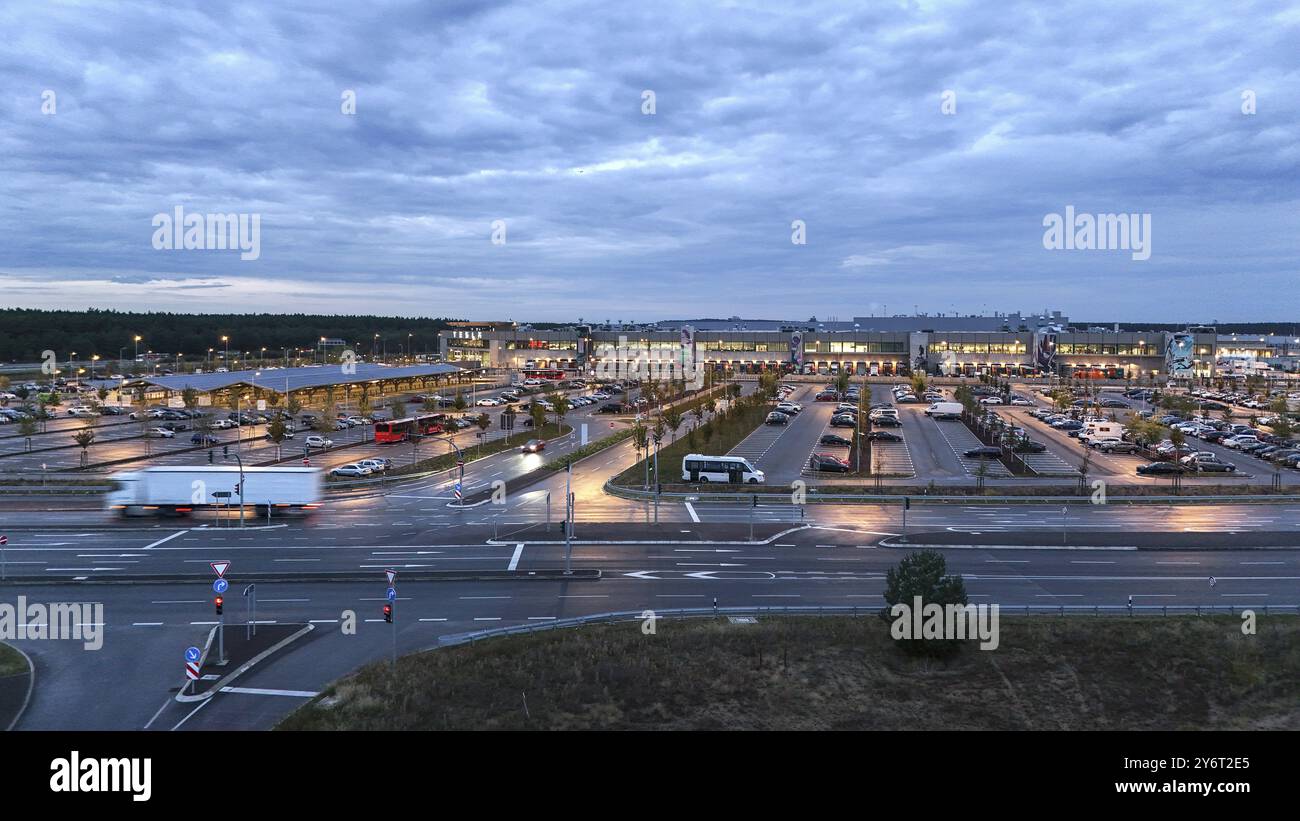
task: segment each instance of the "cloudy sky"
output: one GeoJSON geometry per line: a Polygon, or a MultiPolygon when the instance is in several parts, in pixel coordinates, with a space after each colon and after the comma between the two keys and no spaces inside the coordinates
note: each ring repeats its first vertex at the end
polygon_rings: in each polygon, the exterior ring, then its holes
{"type": "Polygon", "coordinates": [[[1296,319],[1300,239],[1300,8],[1291,3],[1080,2],[1058,12],[1039,2],[730,4],[442,1],[341,4],[301,3],[74,3],[10,0],[0,16],[0,306],[245,311],[281,310],[533,320],[714,316],[847,318],[875,313],[1062,309],[1080,319],[1178,321],[1296,319]],[[1150,214],[1151,258],[1137,261],[1128,250],[1044,249],[1044,218],[1069,206],[1079,213],[1150,214]],[[155,214],[249,214],[261,218],[258,259],[221,249],[155,250],[155,214]],[[796,219],[806,226],[805,244],[791,242],[796,219]]]}

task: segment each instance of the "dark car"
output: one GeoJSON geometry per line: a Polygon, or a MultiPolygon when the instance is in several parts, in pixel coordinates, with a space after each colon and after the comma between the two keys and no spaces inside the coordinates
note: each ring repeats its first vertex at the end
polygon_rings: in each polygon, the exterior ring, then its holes
{"type": "Polygon", "coordinates": [[[187,430],[189,426],[186,423],[177,421],[173,421],[171,422],[166,422],[161,425],[162,428],[176,432],[187,430]]]}
{"type": "Polygon", "coordinates": [[[828,454],[815,454],[811,456],[810,462],[812,469],[817,471],[838,472],[849,472],[851,469],[848,462],[832,455],[828,454]]]}
{"type": "Polygon", "coordinates": [[[1001,455],[1001,449],[993,446],[983,446],[979,447],[971,448],[963,452],[963,455],[968,458],[991,459],[999,458],[1001,455]]]}
{"type": "Polygon", "coordinates": [[[832,418],[829,424],[832,427],[840,427],[855,428],[857,423],[854,418],[849,416],[837,416],[832,418]]]}
{"type": "Polygon", "coordinates": [[[779,411],[773,411],[768,414],[765,420],[765,424],[774,425],[783,425],[788,424],[790,417],[786,414],[779,411]]]}
{"type": "Polygon", "coordinates": [[[105,405],[99,408],[101,415],[124,415],[125,411],[121,407],[105,405]]]}
{"type": "Polygon", "coordinates": [[[851,441],[844,437],[834,434],[823,434],[819,440],[819,444],[828,446],[851,447],[851,441]]]}
{"type": "Polygon", "coordinates": [[[1194,466],[1197,471],[1202,472],[1219,472],[1230,473],[1235,472],[1236,467],[1229,463],[1214,461],[1197,461],[1194,466]]]}
{"type": "Polygon", "coordinates": [[[1140,475],[1166,475],[1181,474],[1186,472],[1185,467],[1173,462],[1153,462],[1147,464],[1138,466],[1136,472],[1140,475]]]}
{"type": "Polygon", "coordinates": [[[190,441],[194,444],[205,446],[213,446],[220,443],[220,439],[214,435],[197,433],[192,436],[190,441]]]}
{"type": "Polygon", "coordinates": [[[545,448],[545,441],[540,439],[529,439],[521,448],[521,452],[526,453],[535,453],[539,452],[545,448]]]}
{"type": "Polygon", "coordinates": [[[901,421],[892,417],[885,416],[871,421],[872,427],[901,427],[901,421]]]}
{"type": "Polygon", "coordinates": [[[1046,446],[1040,443],[1029,440],[1020,440],[1015,443],[1012,448],[1016,453],[1041,453],[1046,451],[1046,446]]]}
{"type": "Polygon", "coordinates": [[[1122,408],[1126,409],[1130,407],[1127,403],[1117,399],[1102,399],[1099,403],[1101,407],[1112,408],[1122,408]]]}
{"type": "Polygon", "coordinates": [[[815,397],[815,401],[839,401],[840,397],[836,391],[828,391],[819,392],[815,397]]]}
{"type": "Polygon", "coordinates": [[[870,441],[903,442],[903,437],[898,434],[886,431],[872,431],[867,437],[870,441]]]}
{"type": "Polygon", "coordinates": [[[621,413],[625,412],[623,403],[617,402],[609,402],[600,406],[597,411],[599,413],[621,413]]]}

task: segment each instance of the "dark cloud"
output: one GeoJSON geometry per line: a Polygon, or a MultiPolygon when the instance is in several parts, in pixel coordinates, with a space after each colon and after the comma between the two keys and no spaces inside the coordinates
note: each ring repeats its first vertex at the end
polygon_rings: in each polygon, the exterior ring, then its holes
{"type": "Polygon", "coordinates": [[[309,4],[218,3],[73,7],[17,1],[0,12],[7,39],[0,66],[0,289],[22,304],[158,305],[210,310],[316,309],[545,319],[690,315],[854,315],[876,305],[927,310],[1061,307],[1074,316],[1171,321],[1291,317],[1296,276],[1299,77],[1293,56],[1300,16],[1288,3],[1077,3],[1060,10],[1032,2],[708,7],[697,4],[489,3],[376,2],[340,13],[309,4]],[[1124,252],[1044,251],[1042,218],[1069,205],[1088,213],[1151,212],[1154,253],[1143,263],[1124,252]],[[154,251],[151,218],[181,205],[189,212],[261,214],[261,257],[243,263],[235,251],[154,251]],[[808,245],[789,243],[794,219],[807,223],[808,245]],[[356,117],[339,112],[344,90],[357,93],[356,117]],[[506,245],[489,242],[494,219],[507,225],[506,245]],[[57,94],[57,114],[40,112],[45,88],[57,94]],[[646,89],[656,92],[657,114],[639,113],[646,89]],[[957,114],[940,113],[943,91],[955,91],[957,114]],[[1257,94],[1258,114],[1240,112],[1245,90],[1257,94]]]}

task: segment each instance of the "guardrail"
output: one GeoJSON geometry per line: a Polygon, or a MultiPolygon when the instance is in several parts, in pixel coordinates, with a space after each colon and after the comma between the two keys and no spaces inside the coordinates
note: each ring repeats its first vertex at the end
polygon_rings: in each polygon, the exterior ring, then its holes
{"type": "MultiPolygon", "coordinates": [[[[905,498],[912,504],[1092,504],[1091,495],[1045,496],[1009,496],[916,494],[842,494],[820,493],[814,488],[807,488],[805,504],[846,503],[876,504],[889,503],[902,504],[905,498]]],[[[1300,494],[1270,494],[1150,496],[1125,496],[1110,494],[1107,499],[1106,505],[1127,504],[1214,504],[1237,503],[1285,504],[1300,504],[1300,494]]],[[[688,491],[665,491],[659,494],[660,500],[725,502],[752,504],[754,499],[786,503],[790,497],[789,492],[715,492],[692,490],[688,491]]],[[[621,498],[650,501],[655,498],[655,491],[615,485],[608,480],[604,486],[605,492],[621,498]]]]}
{"type": "MultiPolygon", "coordinates": [[[[829,605],[825,606],[783,606],[683,608],[609,612],[442,636],[439,640],[440,645],[453,646],[499,637],[598,624],[614,624],[664,618],[700,618],[724,616],[754,617],[763,616],[797,616],[801,615],[867,617],[877,616],[883,607],[829,605]]],[[[1236,615],[1247,610],[1266,615],[1300,615],[1300,605],[1265,605],[1261,607],[1244,607],[1233,605],[999,605],[999,615],[1050,616],[1085,615],[1090,616],[1187,616],[1236,615]]]]}

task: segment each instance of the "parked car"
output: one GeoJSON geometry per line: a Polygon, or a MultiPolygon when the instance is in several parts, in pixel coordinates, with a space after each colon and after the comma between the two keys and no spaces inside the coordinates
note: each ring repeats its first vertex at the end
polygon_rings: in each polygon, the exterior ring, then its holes
{"type": "Polygon", "coordinates": [[[1230,473],[1235,472],[1236,466],[1229,463],[1221,462],[1214,459],[1209,461],[1196,461],[1192,463],[1192,467],[1199,472],[1219,472],[1230,473]]]}
{"type": "Polygon", "coordinates": [[[829,427],[842,427],[855,428],[857,424],[856,420],[853,416],[837,415],[830,420],[829,427]]]}
{"type": "Polygon", "coordinates": [[[840,472],[849,472],[851,469],[847,460],[841,459],[833,455],[824,453],[819,453],[811,455],[810,462],[812,469],[817,471],[840,472]]]}
{"type": "Polygon", "coordinates": [[[325,437],[320,435],[311,435],[306,438],[305,443],[308,448],[328,448],[333,446],[333,442],[325,437]]]}
{"type": "Polygon", "coordinates": [[[1136,472],[1140,475],[1168,475],[1181,474],[1186,472],[1186,468],[1179,464],[1172,462],[1153,462],[1136,467],[1136,472]]]}
{"type": "Polygon", "coordinates": [[[968,449],[963,452],[963,456],[968,458],[991,459],[995,459],[1001,457],[1001,448],[993,446],[981,446],[968,449]]]}
{"type": "Polygon", "coordinates": [[[1138,443],[1127,441],[1120,439],[1108,439],[1097,443],[1097,449],[1104,453],[1135,453],[1141,448],[1138,443]]]}
{"type": "Polygon", "coordinates": [[[329,471],[328,476],[338,478],[363,478],[371,475],[373,470],[358,463],[351,463],[336,467],[329,471]]]}
{"type": "Polygon", "coordinates": [[[156,427],[149,430],[148,435],[152,437],[163,438],[175,438],[175,432],[166,428],[160,427],[156,427]]]}
{"type": "Polygon", "coordinates": [[[851,447],[852,443],[849,439],[835,434],[823,434],[819,440],[819,444],[827,446],[851,447]]]}
{"type": "Polygon", "coordinates": [[[371,458],[369,459],[360,460],[357,464],[370,469],[374,473],[385,472],[392,468],[392,460],[385,458],[371,458]]]}
{"type": "Polygon", "coordinates": [[[214,435],[210,434],[195,433],[190,439],[191,443],[205,447],[214,446],[220,443],[219,438],[214,435]]]}
{"type": "Polygon", "coordinates": [[[866,437],[871,441],[899,442],[903,442],[903,437],[899,434],[886,431],[878,431],[874,430],[866,437]]]}
{"type": "Polygon", "coordinates": [[[779,411],[771,411],[766,417],[765,424],[774,425],[784,425],[788,423],[790,419],[790,416],[779,411]]]}

